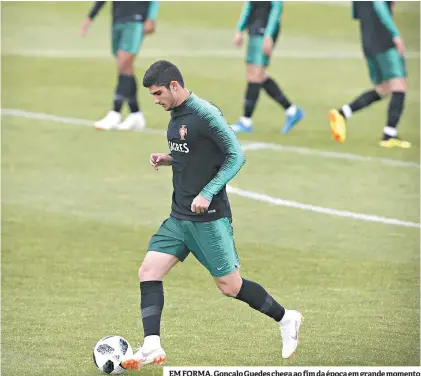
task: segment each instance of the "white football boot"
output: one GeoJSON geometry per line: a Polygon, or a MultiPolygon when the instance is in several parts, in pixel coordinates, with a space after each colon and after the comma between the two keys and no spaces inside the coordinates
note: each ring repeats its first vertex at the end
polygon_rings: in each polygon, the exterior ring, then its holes
{"type": "Polygon", "coordinates": [[[142,112],[135,112],[137,113],[132,113],[128,115],[124,121],[117,125],[116,129],[119,130],[130,130],[141,131],[145,128],[146,124],[146,122],[144,116],[142,112]]]}
{"type": "Polygon", "coordinates": [[[303,320],[303,317],[301,313],[295,310],[285,310],[284,316],[279,323],[283,346],[282,347],[282,357],[286,359],[291,357],[295,352],[299,342],[298,336],[300,327],[303,320]]]}
{"type": "Polygon", "coordinates": [[[133,355],[126,358],[122,358],[121,362],[121,366],[126,369],[138,370],[145,365],[152,363],[157,365],[161,365],[165,363],[166,359],[166,354],[161,346],[160,341],[160,337],[156,335],[145,337],[144,345],[137,350],[133,355]]]}
{"type": "Polygon", "coordinates": [[[96,122],[95,123],[95,128],[99,130],[107,130],[116,129],[119,124],[120,124],[121,120],[121,114],[115,111],[109,111],[107,115],[102,119],[96,122]]]}

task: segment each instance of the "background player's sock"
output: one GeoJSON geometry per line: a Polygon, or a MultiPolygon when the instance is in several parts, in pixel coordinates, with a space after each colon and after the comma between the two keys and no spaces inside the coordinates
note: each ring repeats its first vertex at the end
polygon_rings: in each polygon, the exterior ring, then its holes
{"type": "Polygon", "coordinates": [[[127,98],[128,100],[128,105],[132,113],[140,112],[140,108],[137,99],[137,85],[136,78],[133,74],[133,76],[128,76],[129,78],[129,93],[127,98]]]}
{"type": "Polygon", "coordinates": [[[392,94],[388,109],[388,116],[387,125],[384,129],[383,140],[387,140],[393,137],[397,137],[397,129],[396,129],[404,108],[405,94],[404,92],[392,92],[392,94]]]}
{"type": "Polygon", "coordinates": [[[251,307],[265,314],[273,319],[278,322],[282,319],[285,313],[285,309],[275,300],[268,293],[261,285],[243,278],[242,280],[243,282],[240,290],[236,298],[246,303],[251,307]]]}
{"type": "Polygon", "coordinates": [[[117,86],[115,92],[114,101],[114,105],[113,110],[116,112],[120,112],[124,101],[125,99],[123,92],[123,82],[122,75],[119,75],[118,77],[118,81],[117,86]]]}
{"type": "Polygon", "coordinates": [[[140,282],[141,298],[141,314],[144,332],[144,337],[151,336],[160,336],[160,331],[161,315],[164,305],[164,300],[163,285],[162,281],[146,281],[140,282]]]}
{"type": "Polygon", "coordinates": [[[348,105],[344,105],[338,112],[347,119],[351,117],[353,113],[362,109],[383,98],[374,90],[369,91],[365,92],[355,99],[352,103],[348,105]]]}
{"type": "MultiPolygon", "coordinates": [[[[272,78],[268,77],[263,83],[263,87],[269,96],[270,96],[286,110],[291,107],[291,103],[283,93],[278,85],[272,78]]],[[[295,113],[296,112],[288,114],[289,115],[294,115],[295,113]]]]}
{"type": "Polygon", "coordinates": [[[247,118],[251,118],[255,108],[259,95],[262,84],[260,83],[248,82],[245,98],[244,107],[244,117],[247,118]]]}

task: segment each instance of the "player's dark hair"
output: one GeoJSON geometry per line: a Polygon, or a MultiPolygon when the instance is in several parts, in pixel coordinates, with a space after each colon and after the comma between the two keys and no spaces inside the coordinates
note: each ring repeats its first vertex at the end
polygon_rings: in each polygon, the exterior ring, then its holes
{"type": "Polygon", "coordinates": [[[168,61],[164,60],[159,60],[152,64],[145,73],[143,80],[143,86],[147,88],[151,87],[152,85],[169,87],[171,81],[177,81],[184,88],[184,81],[181,73],[179,69],[172,63],[168,61]]]}

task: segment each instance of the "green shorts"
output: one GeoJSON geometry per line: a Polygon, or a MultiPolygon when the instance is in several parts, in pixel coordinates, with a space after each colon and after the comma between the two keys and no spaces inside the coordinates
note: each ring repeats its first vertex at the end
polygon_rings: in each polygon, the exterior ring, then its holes
{"type": "Polygon", "coordinates": [[[112,29],[112,49],[113,55],[117,55],[117,50],[123,50],[135,55],[138,53],[142,43],[144,34],[144,27],[143,22],[129,22],[125,23],[113,24],[112,29]]]}
{"type": "MultiPolygon", "coordinates": [[[[246,63],[266,67],[270,64],[270,57],[263,54],[262,48],[263,44],[264,36],[260,35],[250,35],[247,48],[246,59],[246,63]]],[[[274,43],[275,46],[275,40],[274,43]]]]}
{"type": "Polygon", "coordinates": [[[191,252],[202,265],[206,267],[212,276],[217,277],[221,277],[230,274],[240,267],[240,264],[233,237],[233,230],[230,218],[222,218],[208,222],[202,222],[182,220],[171,217],[164,221],[156,233],[152,237],[149,244],[148,251],[155,251],[173,255],[177,257],[182,262],[191,252]]]}
{"type": "Polygon", "coordinates": [[[404,57],[400,56],[396,48],[391,48],[387,50],[379,53],[372,57],[366,57],[370,78],[373,84],[377,85],[385,81],[387,81],[393,78],[403,78],[407,76],[407,75],[404,57]]]}

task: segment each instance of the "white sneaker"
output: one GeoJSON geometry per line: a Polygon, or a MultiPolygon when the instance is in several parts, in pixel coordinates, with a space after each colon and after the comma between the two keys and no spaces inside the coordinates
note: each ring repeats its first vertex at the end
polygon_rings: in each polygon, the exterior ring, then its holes
{"type": "Polygon", "coordinates": [[[137,113],[132,113],[128,115],[126,119],[117,126],[116,129],[121,130],[132,130],[141,131],[145,128],[146,124],[146,122],[144,116],[142,112],[135,112],[137,113]]]}
{"type": "Polygon", "coordinates": [[[144,364],[148,364],[152,363],[154,364],[161,365],[165,363],[166,359],[166,354],[162,347],[153,350],[149,350],[144,348],[142,348],[142,352],[144,357],[144,364]]]}
{"type": "Polygon", "coordinates": [[[121,114],[115,111],[109,111],[107,115],[102,119],[96,122],[95,123],[95,128],[101,130],[107,130],[114,129],[120,124],[121,118],[121,114]]]}
{"type": "Polygon", "coordinates": [[[126,369],[138,370],[142,367],[143,367],[145,359],[142,352],[142,347],[140,347],[134,354],[130,355],[122,356],[120,359],[120,366],[126,369]]]}
{"type": "Polygon", "coordinates": [[[155,335],[145,337],[145,341],[143,346],[138,349],[133,355],[123,359],[121,362],[122,367],[128,369],[133,369],[137,370],[144,366],[144,365],[152,363],[161,365],[161,364],[165,363],[166,358],[166,354],[161,346],[160,341],[160,336],[155,335]]]}
{"type": "Polygon", "coordinates": [[[285,310],[284,316],[280,322],[280,330],[283,344],[282,353],[282,357],[286,359],[291,357],[295,352],[299,342],[298,335],[301,324],[303,320],[303,317],[301,313],[295,310],[285,310]]]}

